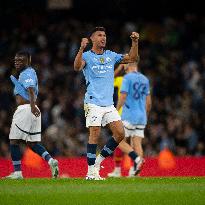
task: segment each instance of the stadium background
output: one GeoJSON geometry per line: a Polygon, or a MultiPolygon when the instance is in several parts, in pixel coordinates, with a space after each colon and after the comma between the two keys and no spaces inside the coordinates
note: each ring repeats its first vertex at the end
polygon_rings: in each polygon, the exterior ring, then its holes
{"type": "MultiPolygon", "coordinates": [[[[108,48],[121,53],[126,53],[130,45],[129,33],[137,30],[140,34],[140,70],[149,77],[152,91],[153,104],[145,139],[143,143],[146,157],[154,157],[167,147],[177,156],[203,156],[205,152],[205,114],[205,19],[200,2],[172,1],[133,1],[119,0],[107,1],[71,0],[57,1],[59,5],[67,2],[68,8],[58,9],[51,8],[56,1],[30,0],[31,1],[18,0],[14,2],[8,0],[0,3],[0,128],[0,158],[10,158],[8,137],[12,115],[15,109],[15,103],[11,83],[9,79],[10,74],[14,72],[13,59],[16,51],[23,49],[28,50],[33,56],[33,65],[37,70],[39,78],[40,90],[38,101],[42,114],[43,144],[54,157],[67,157],[84,156],[86,152],[87,131],[85,125],[83,106],[83,100],[85,89],[83,75],[73,71],[73,63],[74,57],[79,47],[81,37],[86,36],[91,28],[98,25],[106,26],[108,38],[108,48]]],[[[101,147],[111,134],[104,128],[100,141],[101,147]]]]}

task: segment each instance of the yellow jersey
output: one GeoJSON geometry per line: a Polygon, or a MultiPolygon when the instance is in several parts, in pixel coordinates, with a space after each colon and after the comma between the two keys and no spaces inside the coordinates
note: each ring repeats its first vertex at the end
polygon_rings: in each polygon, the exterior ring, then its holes
{"type": "MultiPolygon", "coordinates": [[[[120,77],[116,77],[114,80],[114,87],[117,88],[118,100],[120,96],[120,94],[121,87],[123,80],[123,76],[118,76],[120,77]]],[[[122,112],[122,107],[119,111],[120,116],[122,112]]]]}

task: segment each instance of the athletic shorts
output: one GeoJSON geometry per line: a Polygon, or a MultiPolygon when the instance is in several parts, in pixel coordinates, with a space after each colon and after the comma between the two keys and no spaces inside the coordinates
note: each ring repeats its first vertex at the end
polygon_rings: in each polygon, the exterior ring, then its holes
{"type": "Polygon", "coordinates": [[[13,139],[22,140],[33,142],[41,141],[41,115],[38,117],[32,114],[30,104],[24,104],[26,105],[22,105],[18,106],[13,116],[12,123],[10,130],[9,139],[13,139]]]}
{"type": "Polygon", "coordinates": [[[123,123],[125,131],[125,137],[132,137],[136,136],[139,137],[144,138],[144,132],[145,126],[143,125],[134,125],[130,123],[127,121],[123,121],[123,123]]]}
{"type": "Polygon", "coordinates": [[[98,106],[94,104],[84,104],[85,115],[86,119],[86,127],[95,126],[104,126],[112,122],[121,120],[121,118],[118,112],[114,106],[113,105],[104,107],[98,106]]]}

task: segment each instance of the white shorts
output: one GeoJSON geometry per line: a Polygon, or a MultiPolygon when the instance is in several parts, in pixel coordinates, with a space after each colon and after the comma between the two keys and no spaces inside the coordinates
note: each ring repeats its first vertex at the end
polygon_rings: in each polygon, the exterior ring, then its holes
{"type": "Polygon", "coordinates": [[[86,119],[86,127],[95,126],[104,126],[112,122],[121,120],[121,118],[118,112],[114,106],[113,105],[104,107],[98,106],[94,104],[84,104],[85,115],[86,119]]]}
{"type": "Polygon", "coordinates": [[[125,131],[125,137],[135,137],[133,136],[137,137],[135,136],[139,137],[144,138],[144,132],[145,126],[143,125],[135,125],[128,123],[130,122],[124,121],[123,122],[123,123],[125,131]]]}
{"type": "Polygon", "coordinates": [[[19,139],[27,141],[34,142],[41,141],[41,115],[38,117],[37,117],[32,114],[30,104],[24,104],[26,105],[22,105],[18,106],[13,116],[12,124],[10,130],[9,139],[19,139]]]}

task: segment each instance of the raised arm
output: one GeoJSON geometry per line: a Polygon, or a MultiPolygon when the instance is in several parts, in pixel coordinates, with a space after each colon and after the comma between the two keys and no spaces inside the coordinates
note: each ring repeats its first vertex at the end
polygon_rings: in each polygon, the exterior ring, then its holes
{"type": "Polygon", "coordinates": [[[84,68],[85,64],[85,62],[82,57],[83,53],[84,50],[89,42],[90,41],[86,38],[82,38],[81,45],[81,46],[75,58],[74,63],[74,70],[76,71],[80,71],[84,68]]]}
{"type": "Polygon", "coordinates": [[[130,37],[132,40],[132,44],[130,49],[129,54],[126,54],[120,63],[123,64],[132,63],[137,61],[138,57],[138,47],[139,33],[135,32],[132,32],[131,36],[130,37]]]}

